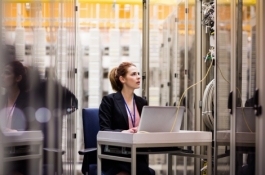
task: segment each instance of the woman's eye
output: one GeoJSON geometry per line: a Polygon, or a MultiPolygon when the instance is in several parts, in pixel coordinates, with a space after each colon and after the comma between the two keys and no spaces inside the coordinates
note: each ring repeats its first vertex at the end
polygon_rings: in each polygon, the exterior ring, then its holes
{"type": "Polygon", "coordinates": [[[135,72],[130,75],[134,76],[139,75],[141,74],[139,72],[135,72]]]}

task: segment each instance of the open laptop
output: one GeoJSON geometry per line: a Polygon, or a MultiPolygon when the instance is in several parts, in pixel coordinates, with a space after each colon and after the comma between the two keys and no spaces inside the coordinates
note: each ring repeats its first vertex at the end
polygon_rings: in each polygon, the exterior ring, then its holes
{"type": "Polygon", "coordinates": [[[142,112],[140,122],[138,128],[138,133],[149,132],[171,132],[172,127],[175,120],[175,124],[173,129],[172,132],[178,132],[180,129],[182,123],[183,115],[185,111],[185,107],[180,105],[179,109],[175,106],[144,106],[142,112]]]}

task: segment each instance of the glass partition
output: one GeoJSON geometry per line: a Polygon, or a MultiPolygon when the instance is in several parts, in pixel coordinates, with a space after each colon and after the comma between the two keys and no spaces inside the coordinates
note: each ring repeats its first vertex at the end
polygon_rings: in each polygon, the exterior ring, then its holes
{"type": "Polygon", "coordinates": [[[247,172],[251,174],[255,174],[255,123],[254,112],[252,108],[253,104],[253,96],[255,89],[255,82],[256,77],[254,69],[256,68],[255,45],[256,40],[255,33],[256,21],[255,2],[251,1],[236,1],[226,2],[219,0],[217,0],[216,15],[216,45],[217,64],[216,85],[216,118],[217,126],[216,130],[217,152],[214,165],[216,174],[243,174],[247,172]]]}
{"type": "Polygon", "coordinates": [[[255,116],[253,108],[254,104],[254,97],[256,86],[256,71],[255,71],[257,67],[256,63],[256,3],[254,2],[250,3],[243,0],[239,0],[237,7],[237,19],[238,29],[237,44],[238,48],[237,59],[236,84],[237,90],[236,115],[236,125],[235,129],[236,135],[236,141],[235,174],[245,174],[243,173],[255,174],[255,120],[255,116]]]}
{"type": "MultiPolygon", "coordinates": [[[[25,139],[31,138],[34,142],[24,142],[16,146],[4,145],[0,152],[0,170],[5,174],[16,172],[24,174],[32,174],[43,171],[47,174],[69,174],[80,173],[82,157],[77,156],[76,146],[78,150],[83,148],[83,134],[81,117],[81,110],[75,110],[90,107],[98,107],[103,96],[112,92],[108,78],[109,71],[124,61],[130,61],[134,63],[141,69],[142,59],[142,19],[143,13],[141,0],[130,3],[123,1],[109,3],[80,0],[37,0],[31,1],[17,0],[4,0],[0,2],[1,30],[1,53],[0,66],[1,70],[0,93],[1,142],[7,140],[12,137],[25,139]],[[25,87],[16,86],[15,79],[7,81],[9,75],[16,76],[14,70],[22,70],[25,82],[25,87]],[[21,163],[24,155],[29,155],[28,163],[21,163]],[[3,164],[3,157],[9,160],[22,155],[14,161],[7,161],[3,164]],[[21,64],[27,68],[20,69],[16,66],[21,64]],[[78,140],[75,147],[74,139],[78,140]]],[[[232,174],[253,173],[255,165],[255,122],[252,108],[256,82],[256,0],[235,0],[231,1],[217,0],[213,1],[207,0],[202,1],[201,9],[196,9],[199,2],[195,0],[179,0],[175,1],[150,1],[149,60],[149,106],[187,106],[182,126],[183,130],[196,130],[196,117],[202,117],[202,130],[212,131],[216,130],[216,152],[214,166],[214,174],[231,174],[232,167],[232,174]],[[209,90],[209,96],[207,108],[202,99],[196,99],[196,86],[201,86],[204,95],[209,90]],[[208,73],[206,79],[201,84],[197,84],[198,76],[197,64],[201,64],[201,79],[208,73]],[[197,16],[196,10],[202,10],[202,20],[200,26],[196,25],[197,16]],[[236,107],[230,106],[228,110],[230,97],[236,97],[236,107]],[[200,46],[196,32],[197,28],[202,28],[200,46]],[[211,63],[216,56],[216,76],[211,63]],[[196,108],[201,108],[202,115],[196,116],[196,108]],[[196,54],[201,49],[202,55],[201,62],[196,54]],[[216,103],[214,103],[214,88],[216,93],[216,103]],[[231,143],[231,134],[236,136],[231,143]],[[231,150],[235,150],[235,154],[231,157],[231,150]],[[235,129],[231,129],[235,121],[235,129]],[[230,95],[231,90],[235,95],[230,95]],[[216,128],[214,124],[215,115],[216,128]]],[[[173,174],[196,174],[200,173],[196,167],[195,159],[174,156],[173,163],[173,174]]],[[[150,167],[154,169],[158,175],[167,174],[167,155],[151,155],[149,159],[150,167]]],[[[193,147],[183,147],[188,151],[195,151],[193,147]]],[[[206,160],[202,160],[198,166],[202,167],[206,160]]],[[[135,92],[141,96],[141,88],[135,92]]],[[[18,82],[22,82],[21,77],[17,76],[18,82]]]]}
{"type": "MultiPolygon", "coordinates": [[[[189,130],[195,130],[195,114],[194,110],[195,92],[194,87],[187,91],[184,91],[191,85],[195,84],[195,62],[196,64],[195,56],[195,37],[195,1],[182,1],[173,2],[168,6],[164,6],[163,8],[158,4],[152,4],[152,0],[150,7],[150,38],[149,42],[150,52],[150,85],[149,89],[150,93],[150,105],[167,106],[174,106],[180,105],[188,107],[183,120],[182,129],[189,130]],[[185,9],[189,9],[187,14],[185,9]],[[163,18],[160,17],[164,14],[163,18]]],[[[174,156],[173,161],[174,166],[172,174],[194,174],[194,158],[186,158],[174,156]]],[[[157,167],[161,163],[160,174],[167,174],[167,159],[166,155],[151,155],[149,159],[152,166],[157,167]]],[[[187,150],[195,150],[192,148],[186,147],[187,150]]]]}
{"type": "Polygon", "coordinates": [[[1,167],[2,174],[10,174],[11,172],[21,174],[57,174],[73,174],[75,168],[74,165],[75,150],[73,133],[75,133],[75,111],[77,108],[77,99],[75,93],[75,71],[76,41],[74,0],[64,1],[30,1],[1,1],[1,44],[2,46],[0,63],[1,67],[1,79],[0,83],[1,89],[1,132],[2,130],[1,141],[3,150],[1,150],[1,161],[6,160],[1,167]]]}
{"type": "MultiPolygon", "coordinates": [[[[216,50],[217,64],[216,87],[216,112],[215,117],[216,115],[217,129],[216,127],[217,135],[217,151],[217,155],[224,155],[229,154],[230,140],[230,112],[228,108],[227,109],[228,103],[229,93],[231,90],[230,84],[231,80],[230,78],[231,76],[231,53],[232,45],[230,35],[231,37],[231,24],[233,19],[231,17],[231,2],[225,3],[225,4],[217,0],[216,15],[216,35],[217,43],[216,50]],[[225,139],[224,143],[222,143],[221,139],[225,139]]],[[[216,162],[214,162],[216,174],[229,174],[230,170],[230,160],[229,156],[225,156],[216,159],[216,162]]]]}

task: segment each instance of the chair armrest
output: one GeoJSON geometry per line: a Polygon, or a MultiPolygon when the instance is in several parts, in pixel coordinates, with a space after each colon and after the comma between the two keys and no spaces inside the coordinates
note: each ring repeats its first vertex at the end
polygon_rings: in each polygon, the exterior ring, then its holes
{"type": "Polygon", "coordinates": [[[88,153],[90,153],[98,150],[96,149],[98,148],[90,148],[81,150],[78,151],[79,155],[84,155],[88,153]]]}
{"type": "Polygon", "coordinates": [[[63,155],[64,153],[65,155],[65,151],[63,150],[51,148],[43,148],[43,150],[51,153],[59,153],[63,155]]]}

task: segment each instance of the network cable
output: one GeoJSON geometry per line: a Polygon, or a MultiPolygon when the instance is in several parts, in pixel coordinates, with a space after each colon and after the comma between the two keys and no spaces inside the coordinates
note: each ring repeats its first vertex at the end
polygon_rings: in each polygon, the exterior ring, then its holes
{"type": "MultiPolygon", "coordinates": [[[[252,134],[253,132],[250,128],[246,119],[244,110],[242,102],[242,96],[240,91],[238,87],[236,87],[237,90],[239,94],[240,98],[241,106],[242,107],[241,110],[242,108],[243,118],[245,123],[248,129],[252,134]]],[[[225,81],[229,84],[231,83],[224,77],[224,76],[219,66],[218,65],[217,63],[218,70],[220,71],[221,75],[225,81]]]]}
{"type": "MultiPolygon", "coordinates": [[[[213,113],[213,106],[214,88],[214,84],[215,80],[212,80],[206,87],[205,91],[204,92],[202,104],[202,115],[204,124],[211,130],[213,130],[213,118],[214,120],[213,113]]],[[[253,132],[250,128],[246,119],[245,115],[244,108],[242,108],[242,112],[244,120],[245,124],[246,122],[247,127],[251,133],[253,132]]],[[[230,83],[224,76],[219,66],[217,64],[218,68],[219,72],[220,70],[221,75],[225,81],[229,84],[231,84],[230,83]]],[[[237,87],[237,90],[240,96],[241,106],[242,107],[243,107],[241,95],[240,91],[237,87]]]]}
{"type": "Polygon", "coordinates": [[[183,93],[178,103],[177,108],[176,116],[174,121],[170,132],[172,132],[175,126],[177,118],[180,105],[183,98],[187,91],[198,84],[202,82],[208,75],[211,69],[214,59],[212,59],[211,63],[207,71],[205,76],[198,82],[188,87],[183,93]]]}

